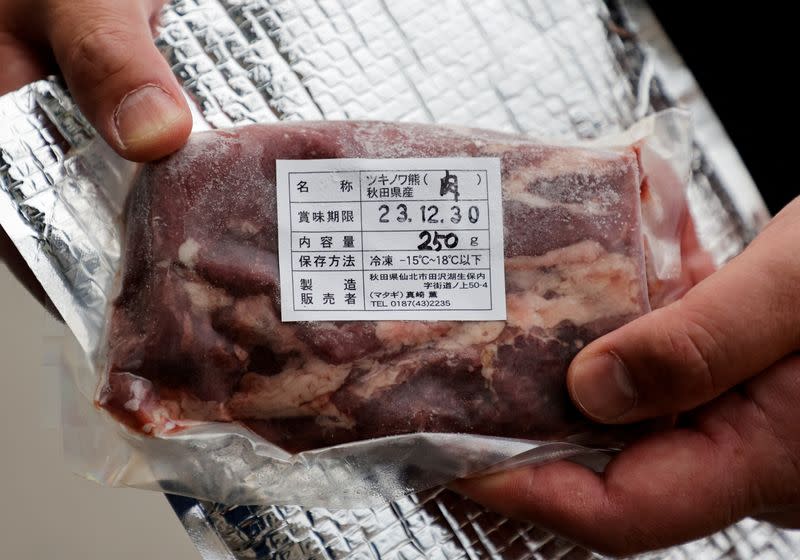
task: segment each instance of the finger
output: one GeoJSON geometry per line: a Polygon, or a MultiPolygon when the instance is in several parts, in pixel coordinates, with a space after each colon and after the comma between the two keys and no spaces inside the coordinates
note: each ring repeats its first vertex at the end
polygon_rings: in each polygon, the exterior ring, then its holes
{"type": "Polygon", "coordinates": [[[155,2],[86,0],[61,0],[55,2],[47,21],[48,34],[57,60],[69,87],[81,108],[107,142],[126,158],[139,161],[152,160],[166,155],[183,146],[191,130],[191,115],[178,83],[166,61],[155,47],[149,31],[155,2]]]}
{"type": "Polygon", "coordinates": [[[568,372],[568,386],[573,399],[586,414],[596,420],[609,423],[625,423],[689,410],[712,399],[800,347],[800,329],[796,326],[800,312],[800,300],[797,296],[800,279],[800,202],[798,198],[741,255],[694,287],[679,301],[645,316],[590,344],[574,360],[568,372]]]}
{"type": "Polygon", "coordinates": [[[163,7],[167,2],[167,0],[146,0],[146,6],[149,6],[149,10],[150,16],[148,21],[151,33],[155,34],[160,21],[161,11],[163,7]]]}
{"type": "MultiPolygon", "coordinates": [[[[788,492],[798,486],[800,476],[785,450],[785,442],[776,436],[774,428],[763,415],[761,407],[748,397],[732,393],[699,412],[693,428],[664,432],[631,446],[614,459],[602,476],[572,463],[557,463],[534,469],[524,469],[457,483],[456,489],[492,509],[513,517],[529,520],[577,542],[604,553],[626,555],[669,546],[711,534],[746,516],[791,508],[798,499],[798,491],[788,492]]],[[[769,380],[773,392],[784,391],[798,397],[797,364],[793,370],[776,372],[784,381],[769,380]]]]}
{"type": "Polygon", "coordinates": [[[800,508],[799,508],[792,512],[770,513],[757,516],[756,519],[760,520],[785,529],[796,530],[800,530],[800,508]]]}
{"type": "Polygon", "coordinates": [[[29,83],[45,77],[48,73],[48,68],[46,63],[32,51],[8,35],[0,32],[0,59],[3,63],[3,70],[0,74],[0,95],[17,89],[29,83]]]}
{"type": "Polygon", "coordinates": [[[704,249],[700,243],[694,221],[691,217],[685,222],[681,237],[681,252],[683,260],[682,266],[685,271],[690,286],[694,286],[712,274],[717,269],[710,254],[704,249]]]}
{"type": "Polygon", "coordinates": [[[467,481],[457,484],[456,490],[494,510],[514,518],[528,520],[580,544],[606,554],[627,555],[672,545],[709,534],[730,524],[746,514],[743,505],[737,505],[735,483],[728,478],[733,473],[740,474],[744,467],[737,463],[735,471],[729,462],[737,458],[733,452],[720,454],[704,436],[685,431],[642,444],[625,452],[610,465],[604,478],[584,467],[566,462],[494,475],[484,480],[467,481]],[[723,473],[726,478],[722,479],[710,473],[723,473]]]}

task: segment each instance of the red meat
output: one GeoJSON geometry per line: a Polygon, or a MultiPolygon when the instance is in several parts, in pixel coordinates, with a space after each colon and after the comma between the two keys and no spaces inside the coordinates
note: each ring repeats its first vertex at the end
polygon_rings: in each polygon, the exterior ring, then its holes
{"type": "Polygon", "coordinates": [[[184,150],[144,170],[129,199],[125,263],[110,326],[107,376],[98,403],[129,426],[149,434],[165,434],[202,421],[237,422],[290,451],[298,451],[369,438],[422,431],[470,433],[536,439],[561,439],[591,432],[595,428],[572,407],[565,388],[565,373],[572,358],[586,343],[649,310],[641,228],[640,183],[643,175],[635,149],[610,151],[541,145],[525,137],[482,131],[422,125],[344,122],[264,125],[195,135],[184,150]],[[281,323],[275,163],[279,159],[466,157],[500,157],[502,170],[508,320],[504,322],[394,322],[281,323]]]}

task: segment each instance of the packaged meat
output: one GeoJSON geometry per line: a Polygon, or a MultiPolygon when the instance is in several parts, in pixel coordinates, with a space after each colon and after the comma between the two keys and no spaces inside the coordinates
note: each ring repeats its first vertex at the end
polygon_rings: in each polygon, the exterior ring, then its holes
{"type": "Polygon", "coordinates": [[[599,468],[604,454],[650,426],[611,428],[593,424],[579,414],[566,394],[565,373],[572,357],[594,338],[679,297],[694,281],[688,252],[696,247],[685,200],[691,148],[687,114],[671,111],[650,116],[623,133],[577,144],[457,127],[371,122],[312,122],[263,125],[195,134],[184,149],[164,160],[140,168],[116,159],[103,142],[91,142],[69,155],[62,184],[27,203],[25,214],[35,221],[38,207],[60,209],[46,222],[60,225],[50,239],[67,271],[53,292],[77,337],[66,348],[65,363],[75,382],[63,385],[62,413],[66,460],[74,471],[101,483],[170,492],[226,504],[286,504],[346,508],[374,505],[483,471],[573,457],[599,468]],[[66,286],[71,274],[85,281],[66,286]]]}
{"type": "Polygon", "coordinates": [[[571,403],[564,384],[570,359],[588,342],[650,310],[650,299],[665,299],[659,291],[672,282],[670,298],[681,290],[680,253],[670,255],[664,244],[676,248],[687,211],[678,174],[641,139],[620,147],[584,147],[547,144],[521,136],[441,126],[371,122],[308,122],[264,125],[196,134],[182,151],[143,170],[130,196],[121,287],[111,312],[107,363],[97,402],[128,427],[151,437],[167,437],[207,422],[238,423],[290,453],[403,434],[440,432],[539,440],[610,444],[610,430],[590,424],[571,403]],[[276,168],[278,160],[333,160],[345,158],[438,158],[442,157],[499,158],[501,168],[506,321],[424,321],[386,320],[282,322],[276,168]]]}

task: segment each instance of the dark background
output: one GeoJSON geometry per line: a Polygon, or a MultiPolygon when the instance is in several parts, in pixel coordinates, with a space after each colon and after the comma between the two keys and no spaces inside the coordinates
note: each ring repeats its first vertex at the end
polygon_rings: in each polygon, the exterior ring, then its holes
{"type": "Polygon", "coordinates": [[[680,53],[698,81],[740,153],[772,212],[776,212],[800,193],[800,184],[795,169],[800,169],[797,135],[798,85],[800,65],[797,55],[800,38],[800,17],[791,17],[790,2],[726,2],[667,0],[651,0],[650,4],[680,53]]]}

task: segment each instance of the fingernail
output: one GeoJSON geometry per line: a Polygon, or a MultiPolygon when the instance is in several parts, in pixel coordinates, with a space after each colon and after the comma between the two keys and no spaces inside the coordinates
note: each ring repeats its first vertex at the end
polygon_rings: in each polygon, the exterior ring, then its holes
{"type": "Polygon", "coordinates": [[[183,108],[165,91],[158,86],[148,85],[133,91],[126,95],[120,103],[115,112],[114,118],[117,134],[124,149],[134,147],[158,137],[173,124],[183,117],[183,108]]]}
{"type": "Polygon", "coordinates": [[[451,482],[445,485],[456,493],[468,495],[478,493],[490,495],[501,491],[507,487],[509,483],[508,477],[509,473],[504,472],[487,475],[463,478],[451,482]]]}
{"type": "Polygon", "coordinates": [[[571,379],[571,387],[572,395],[578,406],[589,416],[601,421],[612,421],[618,419],[634,407],[636,400],[636,392],[626,367],[614,354],[606,353],[579,361],[572,366],[571,379]]]}

